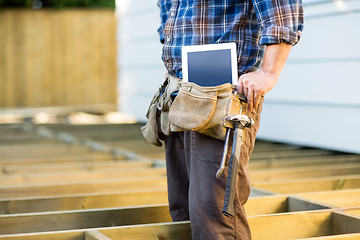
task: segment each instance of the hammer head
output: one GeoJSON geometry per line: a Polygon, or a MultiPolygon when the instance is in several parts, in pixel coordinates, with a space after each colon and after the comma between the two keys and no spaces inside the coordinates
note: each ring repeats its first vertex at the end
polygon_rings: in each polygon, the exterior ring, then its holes
{"type": "Polygon", "coordinates": [[[225,125],[230,126],[231,128],[240,127],[238,128],[252,127],[254,123],[253,119],[249,117],[246,115],[241,114],[237,114],[235,115],[230,115],[226,117],[225,118],[225,125]]]}

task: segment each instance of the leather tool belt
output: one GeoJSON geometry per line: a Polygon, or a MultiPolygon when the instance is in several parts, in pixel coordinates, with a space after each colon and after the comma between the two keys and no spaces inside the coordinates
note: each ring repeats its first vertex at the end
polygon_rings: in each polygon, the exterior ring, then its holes
{"type": "Polygon", "coordinates": [[[169,135],[173,132],[188,131],[196,131],[202,134],[224,141],[226,133],[226,127],[233,127],[226,124],[228,124],[225,120],[226,116],[239,113],[242,106],[245,102],[245,97],[233,93],[236,87],[228,83],[213,87],[202,87],[190,82],[182,82],[178,79],[170,76],[163,84],[154,97],[151,103],[147,114],[148,122],[142,129],[142,133],[147,141],[157,146],[162,145],[159,139],[162,139],[162,135],[169,135]],[[178,91],[175,100],[172,96],[178,91]]]}

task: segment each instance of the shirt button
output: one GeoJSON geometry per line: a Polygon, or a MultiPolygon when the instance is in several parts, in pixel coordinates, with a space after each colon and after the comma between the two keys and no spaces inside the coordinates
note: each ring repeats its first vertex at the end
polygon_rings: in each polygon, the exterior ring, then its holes
{"type": "Polygon", "coordinates": [[[175,15],[174,11],[173,13],[172,11],[170,15],[173,17],[175,15]]]}
{"type": "Polygon", "coordinates": [[[167,37],[166,41],[169,42],[170,42],[171,38],[169,37],[167,37]]]}

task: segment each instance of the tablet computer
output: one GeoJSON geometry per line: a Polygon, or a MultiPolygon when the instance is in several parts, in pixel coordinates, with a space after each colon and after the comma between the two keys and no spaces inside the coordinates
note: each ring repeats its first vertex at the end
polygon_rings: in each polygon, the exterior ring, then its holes
{"type": "Polygon", "coordinates": [[[236,48],[236,43],[222,43],[218,44],[182,46],[182,60],[183,82],[193,82],[200,86],[217,86],[226,83],[230,83],[236,85],[238,80],[236,48]]]}

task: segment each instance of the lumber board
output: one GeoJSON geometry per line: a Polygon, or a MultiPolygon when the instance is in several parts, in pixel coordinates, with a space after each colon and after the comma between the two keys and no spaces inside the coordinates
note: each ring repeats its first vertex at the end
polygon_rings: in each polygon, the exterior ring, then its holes
{"type": "Polygon", "coordinates": [[[357,216],[359,217],[355,217],[351,215],[358,211],[359,211],[360,214],[360,209],[356,210],[348,210],[343,212],[337,211],[339,212],[333,212],[332,215],[332,234],[336,235],[337,234],[356,233],[360,233],[360,215],[357,216]]]}
{"type": "Polygon", "coordinates": [[[333,165],[318,166],[304,167],[295,167],[283,169],[278,169],[256,170],[250,172],[250,177],[251,181],[271,181],[293,179],[298,179],[315,178],[331,176],[335,176],[354,175],[360,173],[360,164],[335,164],[333,165]]]}
{"type": "Polygon", "coordinates": [[[3,240],[84,240],[85,238],[85,231],[87,230],[73,230],[71,231],[61,231],[47,232],[35,233],[15,234],[8,234],[0,235],[0,239],[3,240]]]}
{"type": "Polygon", "coordinates": [[[290,212],[303,211],[308,210],[306,211],[312,210],[327,209],[331,208],[331,207],[323,203],[318,203],[313,201],[300,198],[292,196],[289,196],[288,199],[288,207],[287,211],[290,212]]]}
{"type": "Polygon", "coordinates": [[[309,193],[297,194],[297,196],[299,196],[303,198],[313,200],[330,205],[333,207],[355,207],[360,206],[360,189],[350,189],[352,190],[347,190],[329,191],[321,192],[309,193]]]}
{"type": "MultiPolygon", "coordinates": [[[[165,239],[178,240],[191,240],[191,233],[190,226],[188,221],[181,221],[183,222],[167,223],[160,223],[144,224],[132,226],[111,227],[107,228],[97,228],[91,229],[97,231],[105,235],[113,240],[117,239],[126,240],[132,239],[133,240],[161,240],[165,239]]],[[[22,234],[4,235],[0,235],[0,240],[54,240],[52,239],[61,240],[85,240],[85,231],[88,231],[90,229],[82,229],[84,230],[61,231],[40,233],[22,234]]]]}
{"type": "Polygon", "coordinates": [[[164,189],[155,190],[131,191],[125,192],[85,194],[71,195],[65,195],[49,197],[36,197],[20,198],[0,199],[0,214],[6,214],[27,213],[36,212],[55,211],[78,210],[85,209],[106,208],[125,207],[141,205],[167,204],[168,200],[167,195],[167,191],[164,189]]]}
{"type": "MultiPolygon", "coordinates": [[[[115,207],[122,207],[140,205],[163,204],[168,203],[167,193],[166,189],[153,189],[149,190],[139,190],[122,192],[102,193],[94,193],[69,195],[49,196],[14,198],[6,198],[0,199],[0,214],[30,213],[31,212],[58,211],[100,208],[115,207]]],[[[249,214],[260,214],[273,213],[285,211],[286,196],[274,196],[274,198],[264,199],[266,205],[260,203],[262,203],[261,199],[250,198],[246,207],[249,214]]],[[[251,189],[250,197],[253,195],[259,196],[262,194],[257,192],[257,190],[251,189]]]]}
{"type": "Polygon", "coordinates": [[[360,155],[344,154],[346,155],[326,156],[299,158],[291,159],[293,158],[286,158],[278,160],[264,160],[250,161],[250,169],[251,171],[259,169],[276,169],[294,167],[318,166],[326,165],[339,164],[349,164],[360,163],[360,155]]]}
{"type": "Polygon", "coordinates": [[[23,214],[18,214],[0,215],[0,234],[10,234],[36,232],[42,232],[62,230],[81,229],[116,226],[133,225],[149,223],[171,222],[171,219],[167,205],[155,205],[153,206],[142,206],[134,207],[114,208],[98,209],[75,211],[47,212],[43,213],[23,214]]]}
{"type": "Polygon", "coordinates": [[[288,150],[279,152],[275,152],[271,153],[267,152],[261,153],[262,152],[257,153],[255,152],[251,155],[250,159],[253,160],[266,159],[271,160],[269,159],[275,160],[285,158],[309,157],[314,156],[328,156],[332,154],[332,151],[313,149],[300,149],[298,150],[288,150]]]}
{"type": "Polygon", "coordinates": [[[249,224],[252,232],[252,236],[254,240],[264,240],[293,239],[331,235],[331,212],[325,211],[326,212],[317,211],[312,212],[302,212],[280,215],[266,215],[259,217],[248,217],[249,224]]]}
{"type": "Polygon", "coordinates": [[[31,158],[33,157],[27,158],[29,157],[9,158],[0,162],[1,166],[16,165],[24,165],[43,164],[51,162],[52,163],[62,163],[80,161],[88,162],[89,161],[101,161],[112,160],[116,159],[117,160],[121,160],[125,158],[125,157],[120,155],[116,156],[116,157],[108,153],[96,152],[88,152],[90,153],[71,155],[64,154],[60,156],[58,155],[49,155],[43,156],[45,155],[31,158]]]}
{"type": "Polygon", "coordinates": [[[122,179],[108,180],[98,181],[100,180],[92,181],[90,180],[82,183],[78,183],[74,184],[70,183],[66,184],[35,184],[24,186],[6,186],[0,187],[0,198],[22,197],[39,196],[46,196],[63,195],[70,194],[93,193],[115,192],[122,191],[130,191],[152,189],[165,189],[167,185],[166,181],[166,177],[147,177],[145,178],[139,177],[132,179],[122,179]]]}
{"type": "Polygon", "coordinates": [[[343,176],[331,177],[315,178],[292,180],[281,181],[267,182],[256,182],[254,181],[250,184],[254,187],[262,189],[275,193],[287,194],[302,193],[322,191],[332,190],[353,189],[360,188],[360,175],[355,175],[351,176],[343,176]]]}
{"type": "Polygon", "coordinates": [[[6,147],[2,146],[0,147],[1,157],[3,159],[7,157],[17,157],[30,156],[28,155],[34,156],[38,156],[44,154],[56,154],[67,153],[71,154],[82,153],[87,153],[91,152],[89,148],[84,146],[78,145],[73,145],[61,143],[59,144],[34,144],[22,146],[17,146],[17,145],[9,147],[7,145],[6,147]],[[21,151],[19,151],[19,148],[21,148],[21,151]]]}
{"type": "Polygon", "coordinates": [[[125,168],[117,169],[112,169],[100,171],[92,172],[80,172],[50,173],[24,174],[20,175],[16,175],[0,176],[0,186],[21,185],[33,184],[50,183],[73,183],[82,182],[88,180],[96,180],[117,179],[130,178],[143,177],[166,176],[166,172],[165,168],[150,168],[146,167],[144,168],[133,168],[129,169],[125,168]]]}
{"type": "Polygon", "coordinates": [[[150,167],[154,166],[154,162],[150,160],[132,161],[116,161],[112,160],[104,161],[85,161],[62,163],[54,163],[50,162],[37,164],[27,165],[7,165],[1,167],[0,176],[5,175],[35,173],[52,172],[50,173],[72,172],[92,172],[111,169],[132,168],[137,168],[150,167]]]}
{"type": "Polygon", "coordinates": [[[300,240],[333,240],[359,240],[360,238],[360,233],[356,233],[354,234],[342,234],[329,236],[319,237],[309,238],[297,239],[300,240]]]}
{"type": "Polygon", "coordinates": [[[94,230],[87,230],[89,231],[85,231],[85,240],[112,240],[106,236],[98,231],[94,230]]]}
{"type": "Polygon", "coordinates": [[[126,240],[130,239],[135,240],[164,240],[168,239],[175,240],[191,240],[191,235],[190,224],[186,220],[181,222],[171,223],[151,224],[147,224],[135,226],[128,226],[110,229],[99,229],[98,231],[104,234],[113,240],[126,240]]]}
{"type": "Polygon", "coordinates": [[[344,210],[344,212],[354,215],[356,215],[357,218],[360,218],[360,208],[359,208],[360,206],[359,206],[356,208],[352,209],[344,210]]]}
{"type": "MultiPolygon", "coordinates": [[[[358,224],[360,219],[349,218],[346,222],[342,222],[342,219],[336,217],[333,210],[323,210],[319,211],[301,212],[292,213],[254,216],[248,218],[254,240],[291,239],[308,238],[312,237],[331,236],[334,228],[348,224],[358,224]]],[[[113,240],[124,239],[138,239],[151,240],[156,239],[157,236],[166,237],[169,239],[191,239],[189,222],[168,223],[158,223],[100,228],[93,228],[113,240]]],[[[51,239],[55,233],[38,233],[30,235],[32,238],[25,234],[16,236],[18,240],[23,240],[40,239],[38,240],[51,239]]],[[[64,234],[78,234],[82,231],[87,231],[86,230],[74,230],[57,232],[57,237],[64,240],[74,239],[70,237],[66,238],[64,234]]],[[[2,235],[0,239],[12,239],[7,236],[2,235]]]]}

